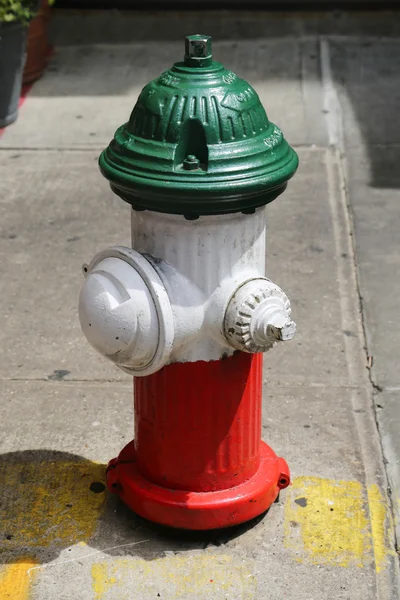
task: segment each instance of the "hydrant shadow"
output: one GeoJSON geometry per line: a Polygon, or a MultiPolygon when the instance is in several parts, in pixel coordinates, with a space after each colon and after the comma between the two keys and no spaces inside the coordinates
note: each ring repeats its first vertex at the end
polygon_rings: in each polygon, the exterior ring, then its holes
{"type": "Polygon", "coordinates": [[[203,550],[209,547],[217,547],[225,545],[249,531],[263,520],[268,511],[246,523],[229,528],[200,531],[177,529],[150,522],[134,513],[122,503],[118,496],[113,496],[109,498],[104,516],[105,520],[104,527],[100,528],[96,535],[96,547],[101,545],[100,541],[107,529],[112,526],[121,546],[107,548],[107,554],[114,556],[135,556],[147,560],[155,560],[163,557],[168,554],[172,554],[195,550],[203,550]]]}
{"type": "Polygon", "coordinates": [[[205,548],[209,545],[222,545],[239,536],[262,520],[263,515],[246,524],[228,529],[199,532],[176,530],[152,524],[133,513],[115,496],[108,494],[105,484],[105,465],[93,462],[77,455],[51,450],[28,450],[0,455],[0,520],[1,524],[0,563],[7,564],[20,561],[21,557],[31,557],[38,565],[57,560],[63,551],[72,551],[73,546],[82,542],[88,545],[88,556],[104,553],[113,556],[135,556],[147,560],[153,560],[162,557],[169,552],[185,551],[205,548]]]}

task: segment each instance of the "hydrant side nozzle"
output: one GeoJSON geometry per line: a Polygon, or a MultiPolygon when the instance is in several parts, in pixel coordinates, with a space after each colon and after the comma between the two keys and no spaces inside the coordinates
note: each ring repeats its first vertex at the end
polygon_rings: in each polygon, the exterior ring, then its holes
{"type": "Polygon", "coordinates": [[[279,287],[266,278],[258,278],[247,282],[238,288],[228,304],[224,320],[224,334],[230,345],[239,350],[251,353],[266,352],[273,346],[276,341],[285,341],[290,339],[295,335],[296,325],[290,318],[291,312],[290,303],[287,297],[279,287]]]}
{"type": "Polygon", "coordinates": [[[163,284],[157,273],[145,257],[126,247],[112,247],[98,254],[89,265],[80,296],[79,307],[79,318],[83,332],[91,345],[99,352],[125,371],[136,376],[146,376],[160,369],[167,363],[171,353],[174,336],[174,324],[171,305],[163,284]]]}
{"type": "Polygon", "coordinates": [[[253,317],[253,334],[258,344],[261,345],[271,340],[280,341],[287,341],[294,337],[296,330],[296,325],[291,319],[291,310],[289,301],[283,291],[272,283],[273,287],[272,295],[259,306],[256,310],[253,317]]]}

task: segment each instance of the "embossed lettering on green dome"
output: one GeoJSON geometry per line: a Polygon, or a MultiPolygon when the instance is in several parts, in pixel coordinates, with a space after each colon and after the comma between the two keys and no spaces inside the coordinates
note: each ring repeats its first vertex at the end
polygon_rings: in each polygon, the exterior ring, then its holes
{"type": "Polygon", "coordinates": [[[156,80],[149,83],[143,90],[132,112],[127,129],[133,136],[165,142],[179,143],[183,124],[191,119],[198,120],[203,127],[207,144],[213,144],[255,137],[268,128],[268,118],[255,90],[246,82],[217,63],[214,63],[214,69],[204,69],[202,76],[193,81],[193,76],[177,66],[164,73],[156,80]]]}
{"type": "Polygon", "coordinates": [[[144,87],[127,123],[117,130],[114,139],[100,157],[100,168],[115,192],[136,208],[183,214],[193,218],[199,215],[251,210],[273,200],[285,189],[287,181],[294,173],[298,164],[297,155],[287,143],[278,127],[270,122],[255,90],[245,81],[216,62],[212,62],[210,40],[205,36],[189,36],[190,43],[195,45],[195,56],[187,41],[185,61],[177,64],[144,87]],[[197,168],[188,169],[185,160],[190,155],[195,156],[197,168]]]}

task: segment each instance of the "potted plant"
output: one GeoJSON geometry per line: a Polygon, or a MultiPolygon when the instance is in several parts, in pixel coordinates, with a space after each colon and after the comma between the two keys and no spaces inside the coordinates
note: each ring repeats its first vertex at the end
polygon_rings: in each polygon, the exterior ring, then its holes
{"type": "Polygon", "coordinates": [[[43,73],[46,66],[49,53],[48,30],[48,26],[50,15],[50,7],[54,2],[54,0],[40,0],[37,15],[34,17],[29,25],[27,43],[27,55],[23,77],[23,84],[29,84],[40,78],[43,73]]]}
{"type": "Polygon", "coordinates": [[[18,106],[22,83],[22,79],[26,52],[26,36],[29,22],[35,14],[37,7],[37,0],[0,0],[0,127],[4,127],[16,120],[18,113],[18,106]]]}

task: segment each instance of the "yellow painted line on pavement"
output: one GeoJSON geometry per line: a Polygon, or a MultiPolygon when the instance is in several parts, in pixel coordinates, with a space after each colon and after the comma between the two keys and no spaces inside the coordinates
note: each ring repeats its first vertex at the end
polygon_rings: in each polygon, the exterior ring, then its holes
{"type": "Polygon", "coordinates": [[[394,553],[390,550],[386,534],[386,522],[389,509],[377,485],[374,484],[368,487],[368,501],[370,513],[371,525],[371,530],[376,571],[379,573],[387,566],[389,555],[394,553]]]}
{"type": "Polygon", "coordinates": [[[6,556],[9,550],[16,558],[14,563],[4,565],[0,571],[0,600],[28,600],[32,584],[40,570],[35,559],[25,557],[28,548],[34,549],[51,545],[60,550],[75,543],[88,540],[94,531],[105,499],[105,493],[95,493],[89,489],[92,482],[104,483],[105,466],[87,462],[38,462],[14,463],[0,460],[0,488],[1,492],[0,515],[0,552],[6,556]]]}
{"type": "Polygon", "coordinates": [[[109,589],[113,586],[119,582],[116,577],[109,574],[109,565],[106,563],[97,563],[92,566],[92,585],[96,600],[104,598],[105,595],[109,589]]]}
{"type": "Polygon", "coordinates": [[[37,574],[37,570],[30,571],[28,570],[37,565],[35,560],[28,558],[20,558],[17,563],[3,566],[0,572],[0,600],[29,600],[31,587],[37,574]]]}
{"type": "Polygon", "coordinates": [[[233,597],[237,599],[250,600],[255,598],[257,583],[256,576],[252,572],[248,565],[228,555],[218,555],[201,554],[184,556],[167,556],[153,560],[147,560],[140,558],[118,559],[108,562],[97,563],[92,566],[92,584],[95,600],[150,600],[159,597],[165,600],[179,599],[184,600],[189,598],[193,600],[207,598],[215,600],[224,600],[228,597],[233,597]]]}
{"type": "Polygon", "coordinates": [[[16,551],[20,548],[48,546],[52,544],[62,548],[81,541],[87,541],[94,531],[105,500],[105,492],[95,493],[89,489],[92,482],[104,483],[106,466],[89,462],[56,462],[0,463],[0,481],[1,497],[0,516],[2,544],[0,549],[16,551]]]}
{"type": "Polygon", "coordinates": [[[295,479],[290,490],[290,495],[285,506],[285,546],[298,552],[297,559],[300,563],[305,560],[314,564],[339,565],[344,567],[354,565],[363,566],[370,547],[370,540],[368,536],[368,519],[365,511],[361,483],[354,481],[340,481],[330,480],[314,477],[300,477],[295,479]]]}
{"type": "Polygon", "coordinates": [[[362,567],[371,564],[374,559],[376,571],[380,572],[386,565],[388,557],[392,552],[387,539],[387,526],[388,508],[377,486],[372,484],[367,492],[359,481],[330,480],[317,477],[300,477],[295,479],[289,490],[285,508],[284,529],[285,533],[285,545],[292,553],[294,559],[299,562],[311,564],[347,567],[362,567]]]}

